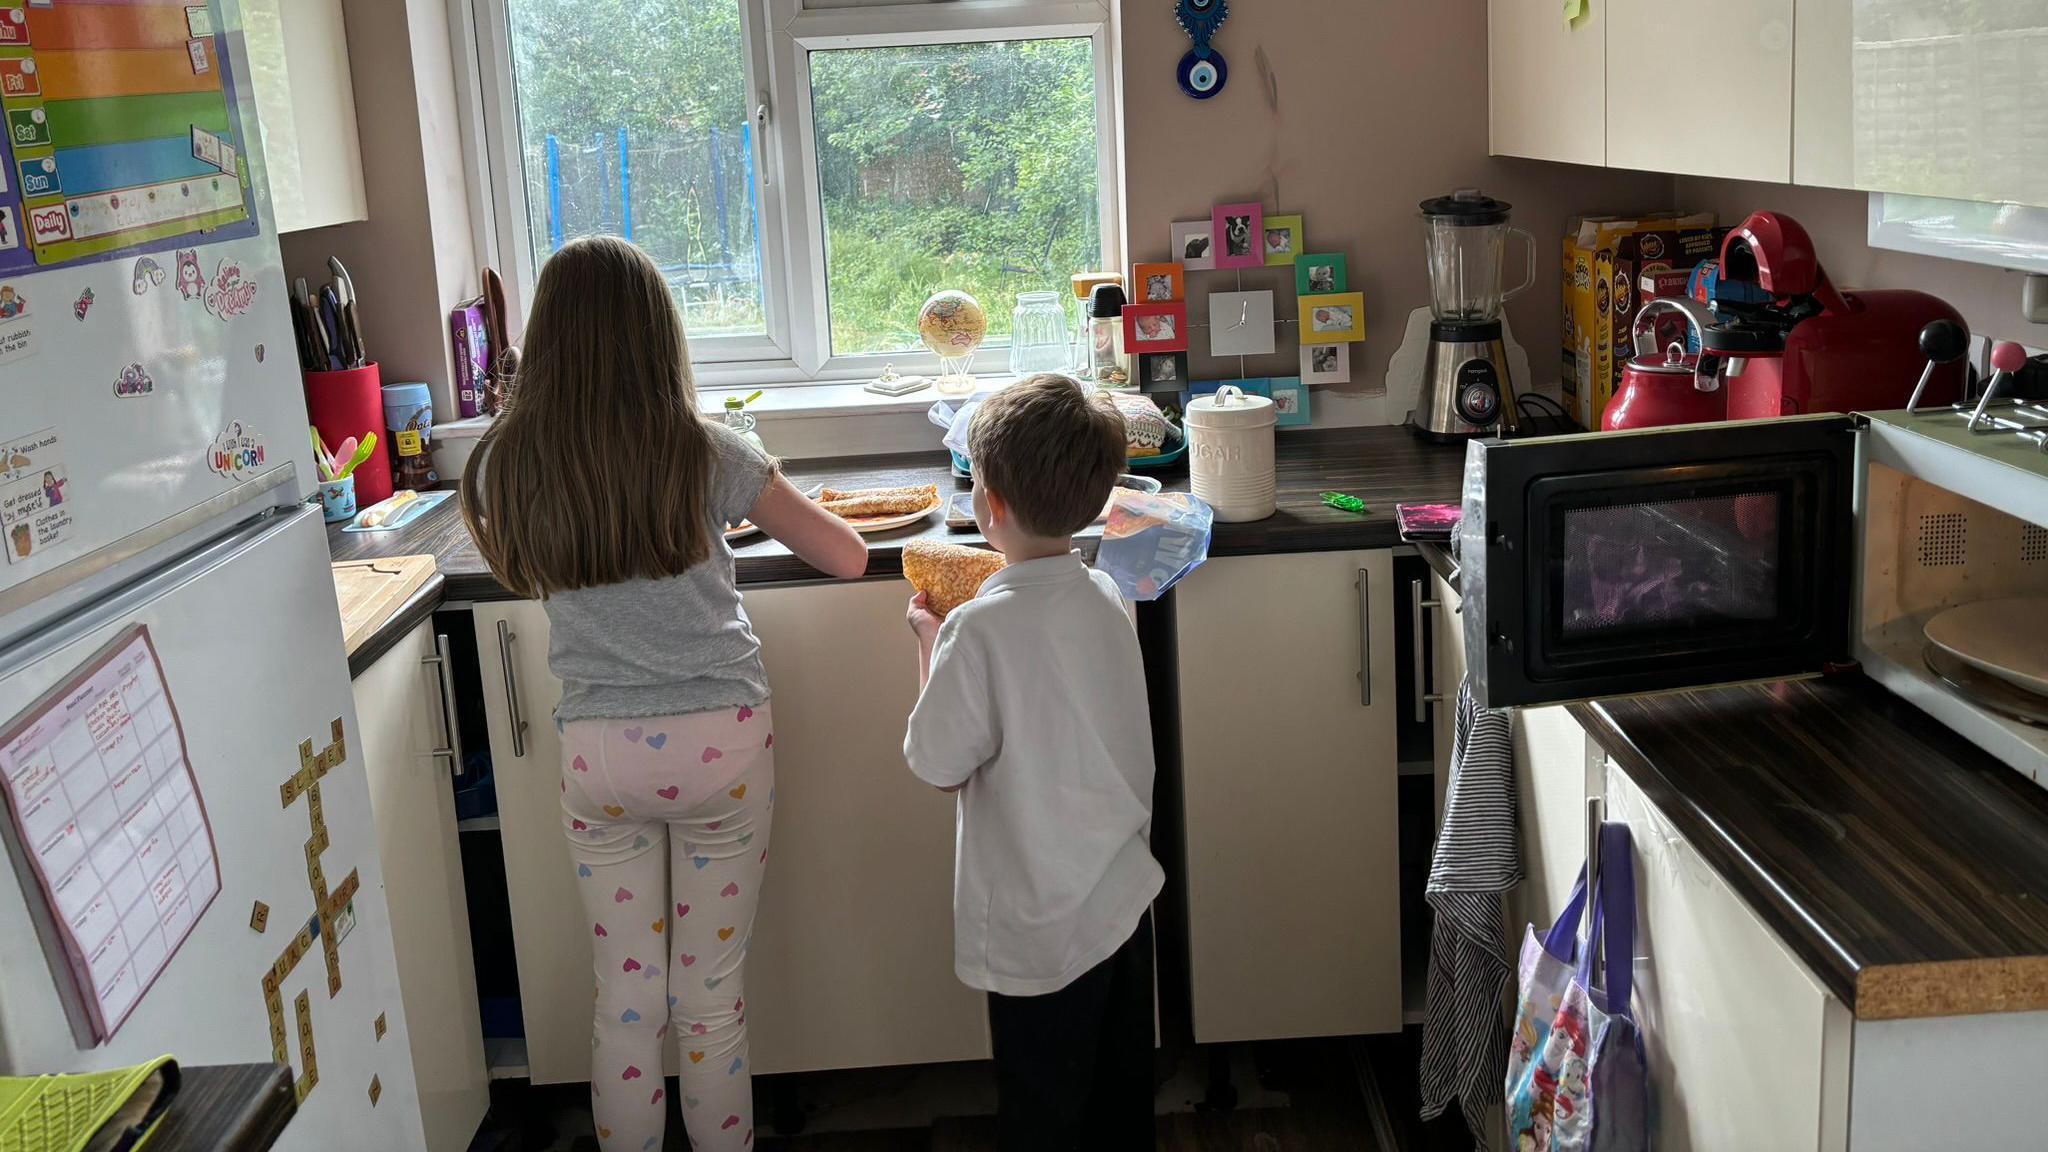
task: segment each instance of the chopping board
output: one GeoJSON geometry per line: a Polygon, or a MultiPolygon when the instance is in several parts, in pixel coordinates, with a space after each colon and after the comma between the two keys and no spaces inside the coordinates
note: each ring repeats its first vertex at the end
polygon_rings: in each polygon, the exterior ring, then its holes
{"type": "Polygon", "coordinates": [[[437,571],[433,555],[410,555],[333,563],[332,567],[347,652],[352,655],[437,571]]]}

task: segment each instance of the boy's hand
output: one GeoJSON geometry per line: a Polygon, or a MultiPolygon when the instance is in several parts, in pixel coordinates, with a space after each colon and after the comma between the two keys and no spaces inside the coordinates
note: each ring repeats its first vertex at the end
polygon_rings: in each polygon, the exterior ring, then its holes
{"type": "Polygon", "coordinates": [[[923,591],[918,591],[910,601],[906,613],[906,620],[924,650],[929,650],[934,644],[937,633],[942,623],[942,618],[931,610],[927,596],[923,591]]]}

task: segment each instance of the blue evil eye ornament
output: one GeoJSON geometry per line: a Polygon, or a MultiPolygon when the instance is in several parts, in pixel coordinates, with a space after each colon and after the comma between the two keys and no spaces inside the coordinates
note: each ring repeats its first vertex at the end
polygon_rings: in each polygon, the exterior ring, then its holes
{"type": "Polygon", "coordinates": [[[1181,89],[1191,98],[1208,99],[1222,90],[1228,79],[1228,68],[1223,56],[1211,47],[1211,39],[1228,17],[1227,0],[1176,0],[1175,18],[1190,39],[1192,47],[1180,60],[1176,69],[1176,79],[1181,89]]]}

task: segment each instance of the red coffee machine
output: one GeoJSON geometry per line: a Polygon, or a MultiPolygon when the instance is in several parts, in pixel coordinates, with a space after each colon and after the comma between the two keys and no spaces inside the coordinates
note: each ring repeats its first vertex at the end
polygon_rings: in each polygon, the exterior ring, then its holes
{"type": "Polygon", "coordinates": [[[1921,404],[1950,404],[1962,397],[1965,375],[1961,346],[1936,357],[1921,347],[1922,330],[1946,321],[1936,332],[1966,333],[1960,314],[1940,298],[1914,290],[1837,291],[1819,263],[1807,231],[1789,216],[1767,211],[1752,214],[1725,237],[1712,309],[1716,322],[1702,330],[1699,372],[1719,374],[1725,388],[1727,419],[1736,420],[1821,412],[1876,411],[1906,407],[1925,369],[1927,378],[1921,404]]]}

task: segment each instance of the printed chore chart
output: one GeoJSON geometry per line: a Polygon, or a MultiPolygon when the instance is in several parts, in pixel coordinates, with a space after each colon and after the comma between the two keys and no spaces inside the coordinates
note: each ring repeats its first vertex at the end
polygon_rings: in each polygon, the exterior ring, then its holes
{"type": "Polygon", "coordinates": [[[17,861],[36,880],[23,889],[42,898],[36,918],[53,955],[61,952],[76,987],[59,991],[94,1044],[112,1036],[168,963],[221,887],[212,837],[190,767],[178,718],[146,626],[127,629],[87,664],[0,732],[0,773],[18,847],[17,861]]]}

